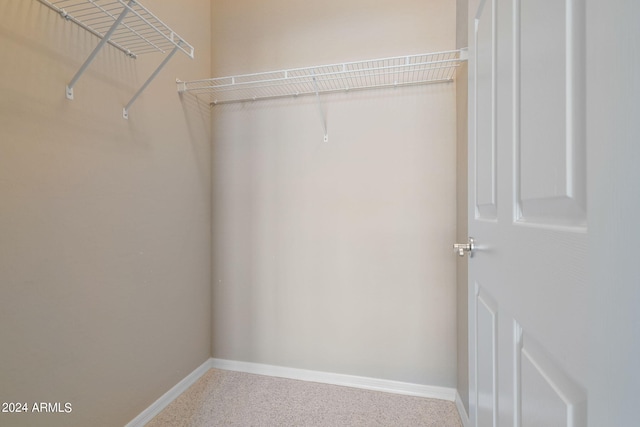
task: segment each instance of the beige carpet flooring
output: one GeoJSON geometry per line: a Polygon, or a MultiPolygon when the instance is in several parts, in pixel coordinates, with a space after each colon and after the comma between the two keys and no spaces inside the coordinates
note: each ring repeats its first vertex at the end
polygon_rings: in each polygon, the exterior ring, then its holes
{"type": "Polygon", "coordinates": [[[181,426],[200,427],[207,426],[278,427],[282,426],[317,427],[369,427],[378,426],[401,427],[462,427],[454,402],[358,389],[221,370],[211,369],[185,392],[148,423],[146,427],[166,427],[181,426]]]}

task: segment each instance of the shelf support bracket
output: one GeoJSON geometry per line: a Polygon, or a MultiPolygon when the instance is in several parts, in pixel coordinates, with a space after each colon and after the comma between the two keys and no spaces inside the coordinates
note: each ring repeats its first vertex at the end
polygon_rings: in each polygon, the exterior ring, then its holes
{"type": "Polygon", "coordinates": [[[328,142],[328,136],[326,119],[323,108],[322,108],[316,76],[314,74],[313,79],[314,86],[317,102],[318,108],[320,115],[324,132],[324,142],[328,142]]]}
{"type": "Polygon", "coordinates": [[[80,68],[66,87],[66,97],[71,100],[73,99],[73,88],[79,79],[93,61],[99,52],[110,39],[112,35],[122,22],[126,16],[131,7],[135,2],[135,0],[130,0],[127,6],[122,11],[116,20],[105,35],[102,38],[99,43],[80,68]]]}
{"type": "Polygon", "coordinates": [[[155,78],[164,67],[180,48],[181,42],[178,43],[169,54],[167,54],[165,58],[162,62],[156,69],[142,86],[134,95],[129,102],[123,109],[123,118],[128,120],[128,113],[130,108],[140,95],[155,78]]]}

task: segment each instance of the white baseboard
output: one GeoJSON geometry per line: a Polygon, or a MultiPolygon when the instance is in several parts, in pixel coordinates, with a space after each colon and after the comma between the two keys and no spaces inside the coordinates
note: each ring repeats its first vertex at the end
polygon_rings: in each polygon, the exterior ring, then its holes
{"type": "Polygon", "coordinates": [[[455,403],[464,427],[469,427],[468,417],[457,392],[454,388],[423,385],[389,380],[307,370],[255,363],[210,358],[172,388],[126,425],[125,427],[142,427],[158,414],[211,368],[249,373],[268,376],[306,381],[400,394],[451,401],[455,403]]]}
{"type": "Polygon", "coordinates": [[[211,359],[213,368],[284,378],[350,387],[399,394],[446,400],[454,402],[456,398],[456,390],[452,388],[431,386],[372,378],[307,370],[254,363],[219,359],[211,359]]]}
{"type": "Polygon", "coordinates": [[[456,397],[455,402],[463,427],[470,427],[470,423],[468,415],[466,410],[462,402],[462,400],[460,395],[456,390],[456,397]]]}
{"type": "Polygon", "coordinates": [[[212,359],[210,358],[197,368],[190,374],[173,387],[127,424],[125,427],[142,427],[163,410],[167,406],[181,394],[185,391],[209,370],[212,368],[212,359]]]}

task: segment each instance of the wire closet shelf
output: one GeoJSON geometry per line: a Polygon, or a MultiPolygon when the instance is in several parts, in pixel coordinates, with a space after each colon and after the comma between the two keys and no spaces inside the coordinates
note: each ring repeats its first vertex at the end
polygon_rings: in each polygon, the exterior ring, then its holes
{"type": "Polygon", "coordinates": [[[444,82],[452,82],[457,66],[465,59],[460,50],[376,59],[346,63],[233,76],[191,81],[177,81],[179,92],[207,96],[210,103],[215,105],[305,95],[317,95],[323,93],[444,82]]]}
{"type": "Polygon", "coordinates": [[[99,43],[67,86],[67,98],[73,99],[73,87],[97,54],[107,43],[134,59],[141,55],[152,53],[158,53],[167,54],[165,59],[123,110],[123,116],[127,119],[129,108],[134,101],[177,51],[181,51],[192,59],[194,58],[194,48],[145,7],[136,0],[37,0],[60,14],[63,18],[76,24],[100,39],[99,43]]]}

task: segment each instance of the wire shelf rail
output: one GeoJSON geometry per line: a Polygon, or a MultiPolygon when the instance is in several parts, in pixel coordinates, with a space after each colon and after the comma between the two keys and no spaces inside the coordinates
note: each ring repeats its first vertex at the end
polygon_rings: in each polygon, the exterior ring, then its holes
{"type": "Polygon", "coordinates": [[[123,110],[123,117],[128,119],[128,110],[142,92],[178,50],[194,59],[194,48],[151,12],[135,0],[37,0],[58,13],[67,20],[73,22],[94,35],[100,39],[99,43],[67,86],[66,97],[73,100],[73,88],[81,76],[100,50],[108,43],[134,59],[141,55],[152,53],[161,53],[167,55],[165,59],[135,95],[123,110]]]}
{"type": "Polygon", "coordinates": [[[346,63],[224,77],[191,81],[177,81],[179,92],[207,96],[211,105],[216,105],[304,95],[318,95],[322,93],[445,82],[451,82],[460,63],[466,59],[464,50],[449,51],[378,59],[346,63]]]}

